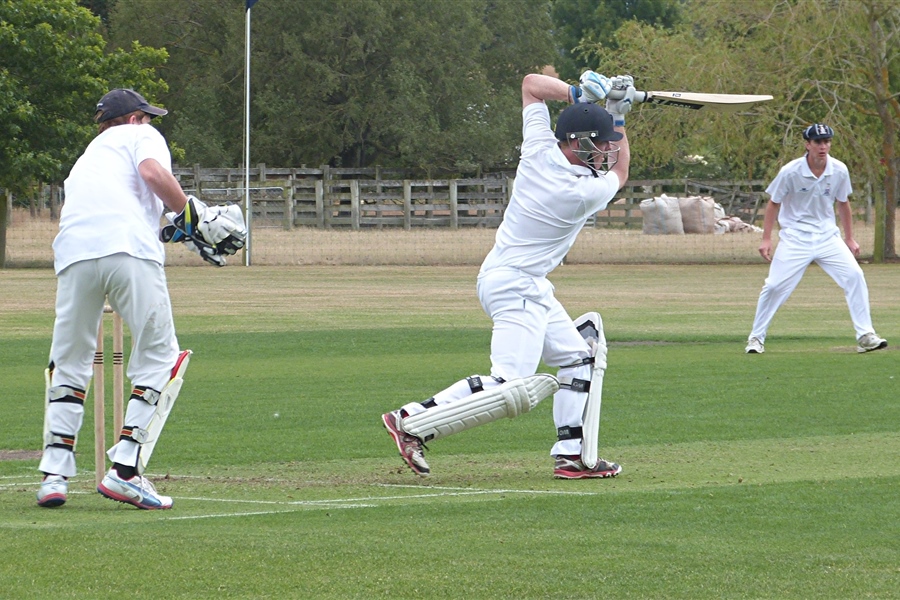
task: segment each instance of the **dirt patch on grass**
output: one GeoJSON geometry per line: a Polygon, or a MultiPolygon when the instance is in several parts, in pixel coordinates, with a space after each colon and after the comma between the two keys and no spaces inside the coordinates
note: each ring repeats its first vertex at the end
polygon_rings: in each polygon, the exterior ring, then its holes
{"type": "Polygon", "coordinates": [[[41,455],[41,451],[21,450],[0,450],[0,461],[9,461],[32,460],[40,459],[41,455]]]}

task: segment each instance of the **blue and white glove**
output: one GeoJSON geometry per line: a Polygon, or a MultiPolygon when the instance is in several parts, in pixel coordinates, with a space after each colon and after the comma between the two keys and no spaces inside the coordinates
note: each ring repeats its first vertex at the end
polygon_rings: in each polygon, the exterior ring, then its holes
{"type": "Polygon", "coordinates": [[[632,109],[635,95],[634,81],[632,76],[628,75],[614,77],[611,81],[612,87],[606,102],[606,110],[613,116],[614,126],[619,127],[624,127],[625,123],[625,115],[632,109]]]}
{"type": "Polygon", "coordinates": [[[611,80],[603,75],[587,69],[580,77],[580,87],[575,86],[571,86],[571,92],[573,103],[598,103],[604,100],[612,86],[611,80]]]}

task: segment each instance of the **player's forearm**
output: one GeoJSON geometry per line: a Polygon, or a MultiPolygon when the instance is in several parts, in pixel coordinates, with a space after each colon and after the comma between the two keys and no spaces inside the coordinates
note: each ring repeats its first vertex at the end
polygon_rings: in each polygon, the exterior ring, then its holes
{"type": "Polygon", "coordinates": [[[549,100],[571,102],[570,89],[570,85],[557,78],[539,74],[527,74],[523,80],[522,87],[522,92],[523,106],[534,103],[549,100]]]}
{"type": "Polygon", "coordinates": [[[780,205],[775,203],[770,200],[766,207],[763,226],[763,240],[771,240],[771,237],[778,214],[780,205]]]}
{"type": "Polygon", "coordinates": [[[845,240],[853,240],[852,219],[852,213],[849,202],[849,201],[845,202],[837,202],[838,207],[837,212],[843,228],[844,236],[845,240]]]}

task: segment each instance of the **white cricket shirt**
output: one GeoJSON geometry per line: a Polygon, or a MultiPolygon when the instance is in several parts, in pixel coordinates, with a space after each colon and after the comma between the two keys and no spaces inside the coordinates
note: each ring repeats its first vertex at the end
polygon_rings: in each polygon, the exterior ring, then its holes
{"type": "Polygon", "coordinates": [[[778,216],[779,226],[783,229],[792,229],[809,233],[823,233],[839,231],[835,220],[834,201],[846,202],[852,190],[848,169],[844,163],[828,155],[825,169],[822,175],[817,178],[810,169],[805,155],[784,165],[766,190],[774,203],[781,205],[778,216]]]}
{"type": "Polygon", "coordinates": [[[573,245],[580,230],[591,215],[605,208],[619,188],[618,177],[612,173],[595,177],[587,167],[572,165],[565,157],[552,130],[548,108],[544,102],[529,104],[523,110],[523,140],[520,159],[510,203],[495,237],[495,245],[482,263],[481,273],[496,268],[515,268],[537,277],[545,276],[560,264],[573,245]]]}
{"type": "Polygon", "coordinates": [[[171,156],[163,136],[150,124],[124,124],[112,127],[95,137],[75,164],[65,182],[65,199],[60,218],[60,230],[53,243],[56,274],[75,262],[122,253],[164,264],[165,251],[158,235],[164,204],[148,187],[138,172],[138,164],[151,157],[171,172],[171,156]]]}

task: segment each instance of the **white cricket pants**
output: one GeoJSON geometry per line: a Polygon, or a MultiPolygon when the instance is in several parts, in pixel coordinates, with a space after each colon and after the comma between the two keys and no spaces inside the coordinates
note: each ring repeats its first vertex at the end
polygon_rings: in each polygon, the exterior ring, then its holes
{"type": "MultiPolygon", "coordinates": [[[[132,345],[126,374],[133,386],[145,386],[161,391],[168,382],[179,353],[164,268],[155,262],[120,253],[74,263],[59,273],[56,300],[56,314],[49,360],[55,365],[50,386],[65,385],[86,390],[90,382],[98,330],[106,297],[110,305],[123,319],[131,335],[132,345]]],[[[77,434],[82,422],[84,406],[64,403],[50,403],[47,410],[48,423],[62,431],[77,434]]],[[[44,472],[71,477],[76,473],[74,454],[62,448],[46,448],[39,469],[44,472]]],[[[156,408],[140,400],[129,401],[124,418],[125,424],[146,428],[156,408]]],[[[108,453],[112,461],[136,466],[138,446],[135,442],[119,442],[108,453]]]]}
{"type": "Polygon", "coordinates": [[[764,341],[769,326],[776,312],[796,288],[809,265],[815,262],[843,289],[857,339],[867,333],[873,332],[867,286],[863,272],[854,256],[841,237],[839,231],[829,235],[818,235],[783,229],[779,234],[779,241],[773,256],[768,276],[761,291],[750,336],[764,341]]]}
{"type": "MultiPolygon", "coordinates": [[[[550,366],[569,365],[591,356],[591,351],[563,307],[553,294],[553,285],[544,277],[534,277],[515,269],[494,269],[479,276],[477,284],[478,297],[485,311],[493,320],[491,348],[491,375],[502,378],[507,381],[535,374],[541,360],[550,366]]],[[[556,427],[571,426],[580,427],[588,394],[561,388],[554,396],[553,413],[556,427]]],[[[434,400],[439,403],[458,401],[470,395],[471,391],[464,380],[435,395],[434,400]]],[[[556,441],[551,450],[551,455],[581,455],[581,439],[556,441]]],[[[591,364],[559,370],[559,376],[591,380],[591,364]]],[[[485,388],[495,384],[485,380],[485,388]]]]}

